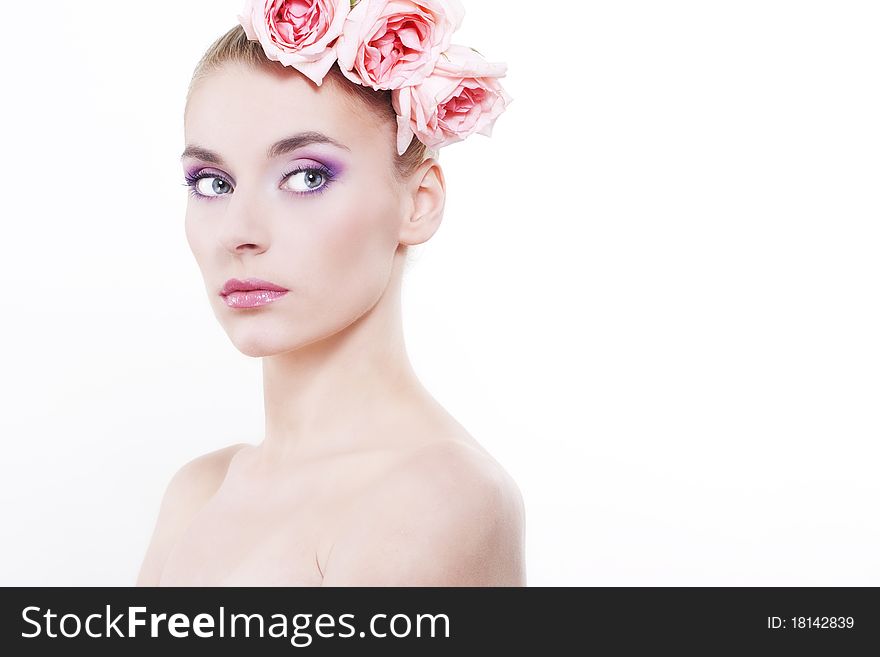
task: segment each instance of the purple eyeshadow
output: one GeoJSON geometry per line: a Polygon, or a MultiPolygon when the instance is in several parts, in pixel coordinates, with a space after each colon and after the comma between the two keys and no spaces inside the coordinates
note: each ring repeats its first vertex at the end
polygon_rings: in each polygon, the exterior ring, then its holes
{"type": "Polygon", "coordinates": [[[291,167],[295,161],[297,167],[301,166],[300,160],[305,159],[312,160],[318,163],[322,163],[330,172],[334,178],[338,176],[343,172],[345,167],[341,161],[329,156],[317,153],[301,152],[291,162],[291,167]]]}
{"type": "MultiPolygon", "coordinates": [[[[325,179],[324,184],[313,191],[305,192],[291,191],[291,193],[303,197],[318,195],[325,192],[347,168],[343,161],[320,151],[316,149],[311,151],[305,150],[296,152],[282,172],[282,176],[285,180],[295,173],[303,171],[313,170],[321,172],[325,179]]],[[[235,186],[230,177],[220,169],[203,162],[185,167],[185,184],[191,188],[191,194],[199,198],[212,199],[219,196],[204,196],[196,191],[196,182],[203,178],[217,178],[225,181],[233,187],[235,186]]]]}

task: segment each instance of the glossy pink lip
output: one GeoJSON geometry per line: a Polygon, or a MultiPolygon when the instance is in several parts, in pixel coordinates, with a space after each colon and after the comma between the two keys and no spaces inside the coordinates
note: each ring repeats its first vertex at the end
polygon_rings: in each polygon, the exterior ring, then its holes
{"type": "Polygon", "coordinates": [[[267,304],[285,295],[289,290],[264,280],[253,278],[249,278],[244,280],[234,279],[227,280],[220,293],[227,305],[234,308],[253,308],[267,304]]]}
{"type": "Polygon", "coordinates": [[[232,278],[227,280],[220,292],[221,295],[226,295],[232,292],[259,290],[266,290],[278,292],[287,292],[287,289],[267,281],[255,278],[250,278],[243,280],[232,278]]]}

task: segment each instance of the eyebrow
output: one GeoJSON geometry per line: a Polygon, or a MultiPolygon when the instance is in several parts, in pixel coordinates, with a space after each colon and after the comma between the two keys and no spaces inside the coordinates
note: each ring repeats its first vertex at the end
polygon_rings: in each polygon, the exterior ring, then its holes
{"type": "MultiPolygon", "coordinates": [[[[315,131],[309,131],[296,134],[278,141],[267,149],[266,158],[271,159],[311,144],[329,144],[350,152],[348,147],[323,133],[315,131]]],[[[219,165],[224,166],[223,158],[218,154],[206,148],[196,145],[187,145],[181,156],[181,159],[188,157],[196,158],[219,165]]]]}

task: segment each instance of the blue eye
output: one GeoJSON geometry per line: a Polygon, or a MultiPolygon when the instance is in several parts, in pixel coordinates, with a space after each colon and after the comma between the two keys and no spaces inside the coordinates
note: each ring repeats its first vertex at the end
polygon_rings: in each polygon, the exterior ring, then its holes
{"type": "Polygon", "coordinates": [[[225,180],[219,176],[207,175],[194,178],[191,184],[194,195],[205,197],[213,197],[229,193],[231,190],[231,185],[225,180]],[[206,180],[210,184],[204,184],[206,180]]]}
{"type": "Polygon", "coordinates": [[[283,176],[285,183],[291,180],[298,178],[300,174],[305,174],[300,178],[300,182],[305,186],[300,190],[287,188],[295,194],[304,196],[318,194],[322,193],[327,190],[334,177],[333,173],[326,167],[322,165],[301,165],[283,176]]]}
{"type": "Polygon", "coordinates": [[[205,172],[194,175],[187,174],[183,184],[191,188],[190,191],[191,196],[198,198],[214,198],[231,192],[232,186],[228,180],[218,175],[205,172]],[[202,182],[207,180],[209,184],[202,182]]]}

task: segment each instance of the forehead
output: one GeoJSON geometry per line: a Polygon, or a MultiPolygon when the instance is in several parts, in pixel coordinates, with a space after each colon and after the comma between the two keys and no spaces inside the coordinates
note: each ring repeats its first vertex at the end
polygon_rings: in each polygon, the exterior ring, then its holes
{"type": "Polygon", "coordinates": [[[267,146],[291,134],[308,131],[321,132],[346,145],[356,155],[389,156],[393,146],[393,136],[388,126],[383,125],[328,79],[319,87],[293,69],[272,70],[235,63],[229,63],[209,73],[197,82],[192,92],[184,119],[184,130],[187,143],[195,143],[231,156],[247,152],[264,153],[267,146]]]}

